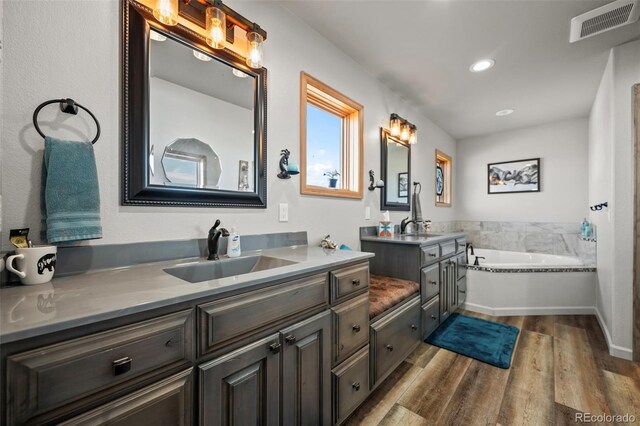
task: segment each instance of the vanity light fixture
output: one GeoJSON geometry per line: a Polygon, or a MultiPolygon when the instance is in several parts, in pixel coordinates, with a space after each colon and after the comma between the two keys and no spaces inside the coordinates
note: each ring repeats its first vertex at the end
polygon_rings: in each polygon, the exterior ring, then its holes
{"type": "Polygon", "coordinates": [[[254,27],[252,31],[247,32],[247,57],[246,62],[249,67],[254,68],[261,68],[263,63],[264,58],[263,47],[264,37],[256,31],[260,27],[254,23],[254,27]]]}
{"type": "MultiPolygon", "coordinates": [[[[236,27],[246,32],[247,47],[246,52],[246,64],[252,68],[262,68],[264,61],[264,55],[263,44],[267,37],[267,33],[257,24],[249,20],[224,4],[221,0],[154,0],[153,15],[161,23],[168,26],[178,25],[178,17],[182,18],[204,29],[199,33],[204,35],[206,44],[215,49],[223,49],[230,44],[234,44],[236,27]]],[[[140,4],[141,0],[137,0],[140,4]]]]}
{"type": "Polygon", "coordinates": [[[163,24],[169,26],[173,26],[177,25],[178,13],[178,0],[156,0],[155,6],[153,9],[153,14],[156,19],[163,24]]]}
{"type": "Polygon", "coordinates": [[[162,42],[166,40],[167,38],[167,37],[155,31],[151,30],[150,33],[150,39],[155,41],[162,42]]]}
{"type": "Polygon", "coordinates": [[[227,29],[226,22],[226,14],[219,8],[220,2],[216,1],[214,5],[206,8],[206,43],[214,49],[223,49],[226,38],[226,33],[227,29]]]}
{"type": "Polygon", "coordinates": [[[470,70],[472,72],[481,72],[487,70],[491,68],[495,65],[495,61],[492,59],[481,59],[471,65],[470,70]]]}
{"type": "Polygon", "coordinates": [[[201,52],[194,49],[193,52],[194,57],[202,61],[207,62],[212,60],[213,59],[209,56],[201,52]]]}
{"type": "Polygon", "coordinates": [[[417,127],[405,119],[401,117],[395,113],[391,113],[390,118],[389,127],[391,136],[398,138],[402,141],[411,144],[415,144],[417,141],[417,127]]]}
{"type": "Polygon", "coordinates": [[[383,188],[385,185],[384,181],[380,179],[376,182],[373,169],[369,171],[370,184],[368,188],[370,191],[374,191],[374,190],[379,188],[383,188]]]}
{"type": "Polygon", "coordinates": [[[498,111],[494,114],[497,116],[506,116],[511,114],[515,112],[515,110],[513,109],[505,109],[503,110],[498,111]]]}

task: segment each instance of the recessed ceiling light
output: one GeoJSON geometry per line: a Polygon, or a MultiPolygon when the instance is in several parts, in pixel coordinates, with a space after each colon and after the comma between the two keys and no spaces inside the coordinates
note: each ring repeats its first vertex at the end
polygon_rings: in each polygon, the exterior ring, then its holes
{"type": "Polygon", "coordinates": [[[150,33],[150,37],[152,40],[161,42],[166,40],[167,38],[167,37],[159,33],[152,30],[150,33]]]}
{"type": "Polygon", "coordinates": [[[487,70],[491,68],[495,65],[495,61],[492,59],[483,59],[476,62],[471,65],[470,70],[472,72],[479,72],[487,70]]]}
{"type": "Polygon", "coordinates": [[[212,58],[209,56],[203,53],[196,50],[193,50],[193,55],[198,59],[206,62],[211,61],[212,58]]]}
{"type": "Polygon", "coordinates": [[[245,73],[233,67],[232,72],[235,76],[241,78],[245,78],[249,76],[245,73]]]}
{"type": "Polygon", "coordinates": [[[497,116],[506,116],[511,114],[515,112],[515,110],[513,109],[505,109],[503,110],[498,111],[494,114],[497,116]]]}

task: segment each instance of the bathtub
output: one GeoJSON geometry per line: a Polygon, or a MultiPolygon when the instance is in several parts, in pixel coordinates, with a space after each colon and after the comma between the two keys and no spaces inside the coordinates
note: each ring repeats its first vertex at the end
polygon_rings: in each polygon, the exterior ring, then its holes
{"type": "Polygon", "coordinates": [[[510,315],[550,315],[573,314],[591,314],[595,313],[596,293],[596,268],[582,264],[579,258],[566,256],[481,249],[475,249],[475,256],[470,255],[466,273],[467,287],[467,296],[464,307],[469,310],[497,316],[510,315]],[[486,259],[479,259],[479,266],[473,266],[476,255],[486,259]]]}

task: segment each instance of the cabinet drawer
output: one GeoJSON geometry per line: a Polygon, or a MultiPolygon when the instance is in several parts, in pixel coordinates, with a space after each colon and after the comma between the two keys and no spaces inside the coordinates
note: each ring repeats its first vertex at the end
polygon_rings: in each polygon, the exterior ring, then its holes
{"type": "Polygon", "coordinates": [[[345,299],[352,295],[366,290],[369,285],[369,262],[360,264],[330,272],[331,288],[331,303],[345,299]]]}
{"type": "Polygon", "coordinates": [[[371,326],[371,342],[373,361],[373,368],[372,375],[374,385],[382,380],[413,350],[420,340],[420,298],[416,297],[396,311],[386,316],[371,326]]]}
{"type": "Polygon", "coordinates": [[[453,254],[456,252],[456,242],[457,241],[453,240],[452,241],[448,241],[446,242],[440,243],[441,255],[443,257],[453,254]]]}
{"type": "Polygon", "coordinates": [[[337,368],[332,371],[334,406],[334,423],[338,424],[345,420],[368,396],[369,376],[369,348],[365,347],[350,358],[337,368]]]}
{"type": "Polygon", "coordinates": [[[437,294],[438,295],[440,282],[439,263],[431,266],[423,268],[421,271],[421,300],[423,303],[430,299],[437,294]]]}
{"type": "Polygon", "coordinates": [[[438,261],[440,256],[440,246],[436,244],[431,246],[421,247],[421,255],[422,263],[421,261],[422,266],[426,266],[433,263],[438,261]]]}
{"type": "Polygon", "coordinates": [[[359,347],[368,342],[369,314],[369,301],[368,292],[363,295],[332,308],[333,315],[335,351],[333,359],[335,364],[343,360],[359,347]]]}
{"type": "Polygon", "coordinates": [[[425,339],[438,327],[440,323],[439,318],[439,298],[438,296],[422,307],[422,321],[423,339],[425,339]]]}
{"type": "Polygon", "coordinates": [[[231,343],[235,340],[257,333],[263,329],[269,328],[306,311],[326,305],[328,301],[327,274],[318,274],[309,277],[277,285],[205,304],[198,306],[198,321],[199,351],[200,355],[211,352],[231,343]]]}
{"type": "Polygon", "coordinates": [[[180,373],[121,398],[60,424],[66,426],[95,425],[107,423],[114,426],[165,425],[187,426],[191,425],[192,401],[192,388],[191,369],[180,373]]]}
{"type": "Polygon", "coordinates": [[[185,310],[177,313],[45,347],[9,357],[7,362],[8,414],[9,424],[21,424],[36,416],[136,377],[160,368],[188,362],[192,357],[192,310],[185,310]]]}
{"type": "Polygon", "coordinates": [[[462,253],[465,251],[466,247],[466,238],[462,237],[463,238],[457,238],[456,241],[456,253],[462,253]]]}

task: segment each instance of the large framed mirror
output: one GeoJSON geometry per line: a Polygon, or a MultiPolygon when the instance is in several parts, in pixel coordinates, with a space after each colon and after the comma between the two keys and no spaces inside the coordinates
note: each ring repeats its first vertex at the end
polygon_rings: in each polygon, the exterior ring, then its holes
{"type": "Polygon", "coordinates": [[[381,204],[381,210],[410,211],[411,155],[411,145],[400,140],[392,136],[387,129],[381,128],[381,170],[382,180],[386,183],[382,189],[381,204]]]}
{"type": "Polygon", "coordinates": [[[151,8],[132,0],[123,0],[123,205],[193,206],[198,207],[266,207],[266,119],[267,69],[249,69],[242,57],[227,49],[215,50],[206,45],[204,36],[182,25],[167,27],[155,20],[151,8]]]}

